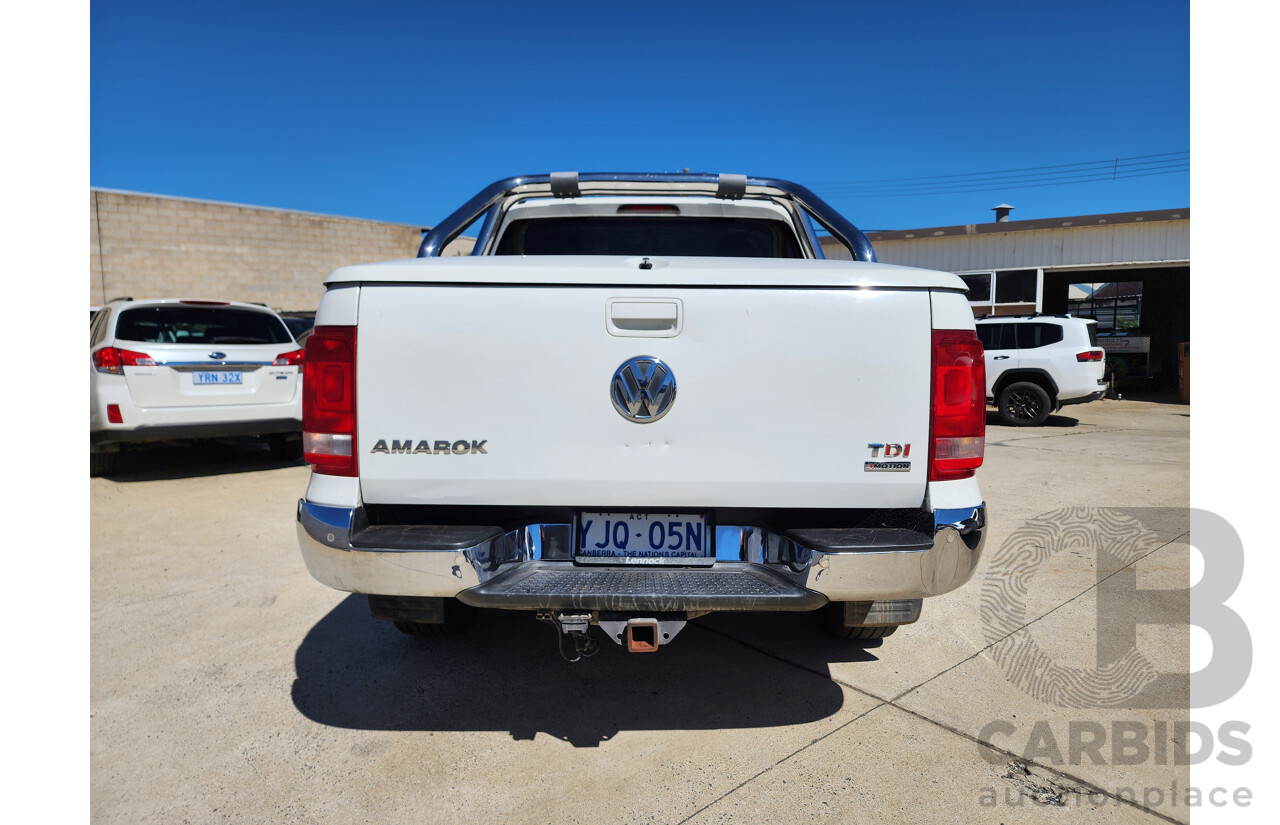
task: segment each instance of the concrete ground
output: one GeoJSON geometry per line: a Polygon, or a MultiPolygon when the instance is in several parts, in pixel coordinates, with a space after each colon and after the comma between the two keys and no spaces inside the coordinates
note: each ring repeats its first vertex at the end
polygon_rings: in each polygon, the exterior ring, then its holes
{"type": "Polygon", "coordinates": [[[1189,407],[1131,401],[1105,401],[1068,408],[1037,430],[989,425],[987,459],[979,475],[991,518],[990,538],[975,579],[955,593],[925,602],[922,618],[877,646],[860,647],[822,637],[807,615],[721,615],[697,619],[657,655],[635,656],[606,643],[595,658],[569,665],[556,655],[553,630],[524,614],[487,613],[465,637],[435,640],[411,638],[369,617],[363,598],[332,591],[308,576],[295,543],[293,510],[308,480],[305,466],[274,462],[255,444],[155,449],[116,476],[91,482],[91,811],[96,823],[345,822],[751,823],[772,821],[1135,822],[1190,820],[1184,796],[1190,772],[1171,755],[1186,741],[1186,679],[1150,676],[1189,670],[1188,629],[1137,623],[1129,654],[1092,684],[1109,692],[1101,700],[1079,699],[1099,661],[1095,627],[1123,627],[1135,609],[1184,610],[1188,579],[1189,407]],[[1099,621],[1099,592],[1123,592],[1123,584],[1145,591],[1142,603],[1108,601],[1099,621]],[[1125,729],[1142,731],[1147,750],[1112,746],[1125,729]],[[1060,550],[1027,559],[1020,547],[1060,550]]]}

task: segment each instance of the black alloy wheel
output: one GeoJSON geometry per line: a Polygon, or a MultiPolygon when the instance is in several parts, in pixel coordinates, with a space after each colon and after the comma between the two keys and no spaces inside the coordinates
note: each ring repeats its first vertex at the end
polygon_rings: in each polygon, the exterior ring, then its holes
{"type": "Polygon", "coordinates": [[[1016,382],[1004,388],[1000,393],[999,412],[1003,421],[1012,426],[1038,426],[1046,420],[1051,411],[1051,403],[1048,393],[1039,385],[1029,382],[1016,382]]]}

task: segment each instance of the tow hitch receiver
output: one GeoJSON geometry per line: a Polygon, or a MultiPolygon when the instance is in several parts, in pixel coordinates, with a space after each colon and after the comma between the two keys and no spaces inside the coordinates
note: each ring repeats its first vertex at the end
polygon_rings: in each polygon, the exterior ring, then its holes
{"type": "Polygon", "coordinates": [[[659,626],[656,619],[634,619],[626,623],[624,635],[626,650],[631,653],[653,653],[658,651],[658,638],[659,626]]]}
{"type": "Polygon", "coordinates": [[[562,658],[570,662],[576,662],[599,652],[599,644],[590,637],[591,624],[597,624],[614,642],[623,646],[631,653],[654,653],[663,645],[674,639],[687,622],[687,613],[666,613],[640,617],[615,612],[585,613],[571,613],[552,610],[536,612],[536,618],[556,627],[558,649],[562,658]],[[572,655],[567,649],[566,639],[572,644],[572,655]]]}
{"type": "Polygon", "coordinates": [[[640,617],[617,613],[601,612],[598,619],[599,626],[617,643],[623,646],[631,653],[653,653],[658,651],[659,647],[671,641],[685,626],[687,618],[685,613],[661,614],[640,617]]]}

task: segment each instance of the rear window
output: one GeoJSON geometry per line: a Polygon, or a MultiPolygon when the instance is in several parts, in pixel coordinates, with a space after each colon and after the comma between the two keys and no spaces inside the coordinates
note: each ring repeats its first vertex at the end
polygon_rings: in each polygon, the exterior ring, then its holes
{"type": "Polygon", "coordinates": [[[513,221],[504,232],[495,255],[592,255],[801,258],[795,235],[786,223],[763,219],[670,217],[586,217],[525,219],[513,221]]]}
{"type": "Polygon", "coordinates": [[[288,330],[280,319],[268,313],[236,308],[170,305],[124,309],[119,314],[115,334],[117,339],[149,343],[230,344],[273,344],[288,343],[293,340],[288,330]]]}
{"type": "Polygon", "coordinates": [[[1089,338],[1089,344],[1091,348],[1099,348],[1097,328],[1097,324],[1091,322],[1086,324],[1089,338]]]}
{"type": "Polygon", "coordinates": [[[979,339],[985,350],[1015,349],[1015,325],[1006,323],[990,323],[986,324],[978,324],[976,328],[979,339]]]}
{"type": "Polygon", "coordinates": [[[1024,323],[1015,325],[1016,331],[1017,345],[1019,349],[1032,349],[1060,342],[1063,340],[1063,328],[1055,324],[1041,323],[1024,323]]]}

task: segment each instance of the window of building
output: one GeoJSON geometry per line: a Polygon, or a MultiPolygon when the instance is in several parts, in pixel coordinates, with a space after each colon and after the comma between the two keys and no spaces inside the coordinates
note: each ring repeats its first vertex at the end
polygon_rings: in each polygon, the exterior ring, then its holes
{"type": "Polygon", "coordinates": [[[1039,269],[1016,270],[958,273],[966,285],[968,300],[972,306],[978,309],[987,308],[992,311],[998,305],[1037,305],[1039,269]]]}
{"type": "Polygon", "coordinates": [[[996,273],[995,304],[1035,303],[1037,294],[1037,269],[1019,270],[1004,271],[996,273]]]}
{"type": "Polygon", "coordinates": [[[991,297],[991,273],[978,273],[976,274],[968,274],[960,276],[966,285],[968,300],[972,303],[990,303],[991,297]]]}
{"type": "Polygon", "coordinates": [[[1073,316],[1097,319],[1097,332],[1108,334],[1135,332],[1141,327],[1141,317],[1143,290],[1143,281],[1130,282],[1086,283],[1070,285],[1068,296],[1068,310],[1073,316]]]}

